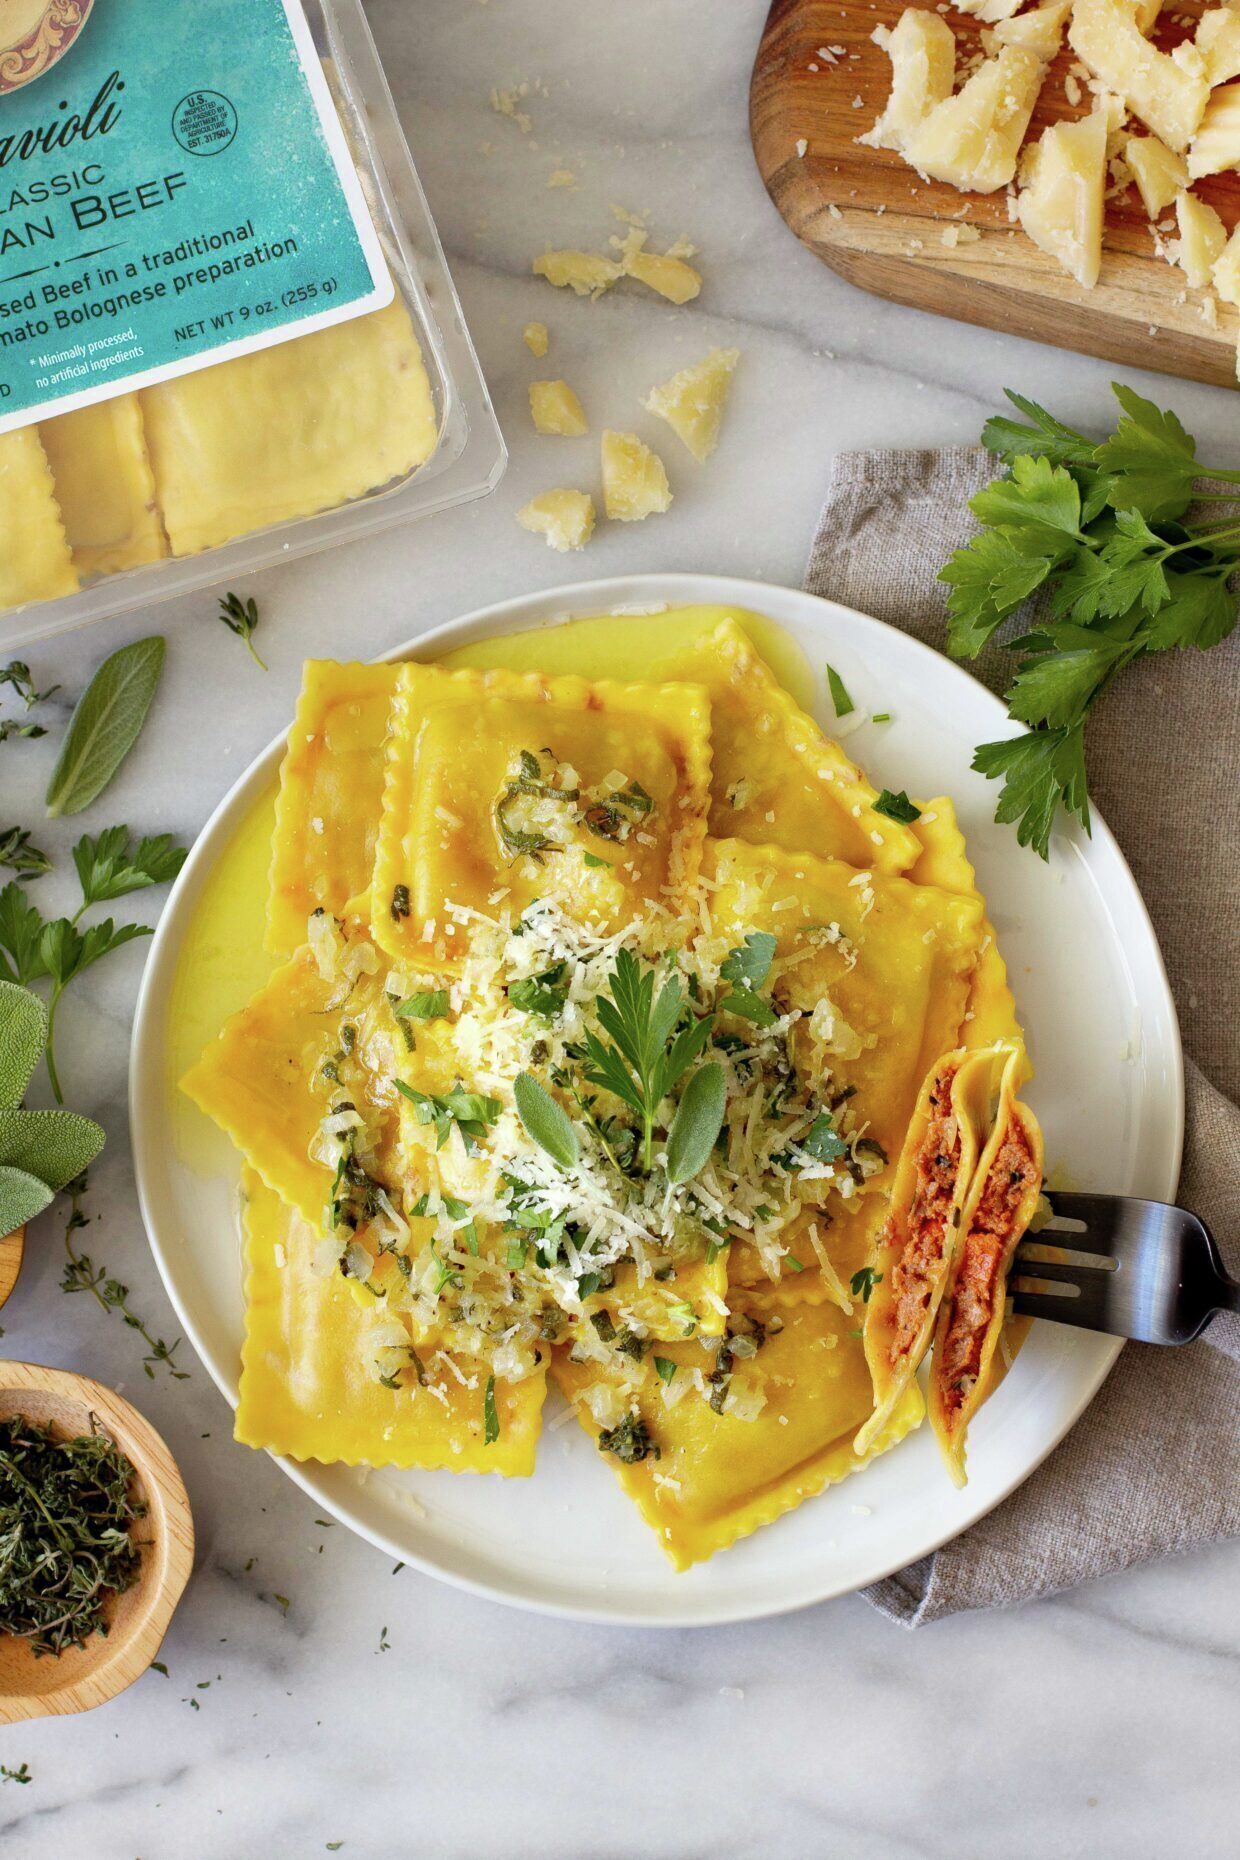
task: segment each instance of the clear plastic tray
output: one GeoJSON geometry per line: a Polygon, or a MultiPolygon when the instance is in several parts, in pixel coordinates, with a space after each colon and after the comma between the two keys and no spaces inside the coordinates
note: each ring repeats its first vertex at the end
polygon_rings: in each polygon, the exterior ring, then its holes
{"type": "Polygon", "coordinates": [[[463,315],[360,0],[303,0],[304,11],[323,59],[387,259],[420,343],[437,415],[438,435],[433,452],[407,478],[370,492],[338,508],[280,523],[192,555],[167,558],[100,578],[76,593],[0,612],[0,652],[211,585],[233,580],[282,560],[307,554],[489,494],[504,472],[508,455],[463,315]]]}

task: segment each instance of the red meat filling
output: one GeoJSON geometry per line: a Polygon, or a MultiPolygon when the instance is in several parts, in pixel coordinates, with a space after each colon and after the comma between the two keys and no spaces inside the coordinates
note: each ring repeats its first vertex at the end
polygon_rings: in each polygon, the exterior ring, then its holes
{"type": "Polygon", "coordinates": [[[1020,1237],[1016,1220],[1035,1165],[1024,1129],[1014,1120],[992,1165],[968,1234],[964,1240],[957,1279],[940,1351],[938,1370],[947,1411],[953,1412],[963,1406],[977,1381],[985,1338],[998,1300],[1003,1297],[1008,1264],[1020,1237]]]}

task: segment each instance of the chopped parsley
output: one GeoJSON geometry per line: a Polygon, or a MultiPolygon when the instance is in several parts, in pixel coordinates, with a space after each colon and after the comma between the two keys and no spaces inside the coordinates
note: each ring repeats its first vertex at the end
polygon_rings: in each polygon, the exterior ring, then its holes
{"type": "Polygon", "coordinates": [[[850,1283],[850,1289],[853,1296],[858,1297],[865,1303],[869,1302],[876,1285],[882,1281],[883,1275],[870,1266],[866,1266],[853,1274],[850,1283]]]}
{"type": "Polygon", "coordinates": [[[826,669],[828,684],[836,718],[841,719],[855,710],[855,705],[838,672],[828,663],[826,669]]]}
{"type": "Polygon", "coordinates": [[[495,1396],[495,1375],[488,1376],[484,1396],[483,1409],[484,1421],[484,1444],[489,1445],[496,1443],[500,1436],[500,1425],[495,1396]]]}
{"type": "Polygon", "coordinates": [[[902,791],[894,793],[884,787],[874,804],[874,811],[902,824],[911,824],[921,817],[921,809],[911,802],[906,792],[902,791]]]}
{"type": "Polygon", "coordinates": [[[449,1011],[449,992],[443,989],[413,993],[403,1000],[393,1011],[398,1019],[427,1021],[446,1018],[449,1011]]]}

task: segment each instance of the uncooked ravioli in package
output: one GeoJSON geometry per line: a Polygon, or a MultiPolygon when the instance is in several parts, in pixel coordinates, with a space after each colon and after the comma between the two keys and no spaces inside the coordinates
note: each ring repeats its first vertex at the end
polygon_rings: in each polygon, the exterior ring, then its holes
{"type": "Polygon", "coordinates": [[[0,648],[19,644],[486,494],[506,463],[503,443],[359,0],[211,0],[171,9],[164,0],[29,0],[0,12],[0,648]]]}

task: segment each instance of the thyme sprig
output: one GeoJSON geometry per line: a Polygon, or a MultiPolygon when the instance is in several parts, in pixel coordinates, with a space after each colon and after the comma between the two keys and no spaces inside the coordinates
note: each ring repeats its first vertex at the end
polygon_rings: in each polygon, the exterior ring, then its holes
{"type": "Polygon", "coordinates": [[[119,1311],[128,1327],[138,1332],[149,1349],[142,1362],[145,1374],[153,1381],[156,1366],[164,1365],[175,1380],[189,1379],[189,1372],[179,1370],[174,1363],[175,1352],[180,1346],[180,1337],[170,1345],[152,1334],[146,1324],[129,1306],[129,1289],[109,1274],[106,1267],[96,1264],[90,1255],[75,1249],[73,1235],[89,1225],[89,1218],[82,1212],[81,1201],[87,1187],[86,1176],[67,1186],[72,1201],[64,1235],[67,1259],[60,1286],[65,1293],[89,1292],[105,1312],[119,1311]]]}

